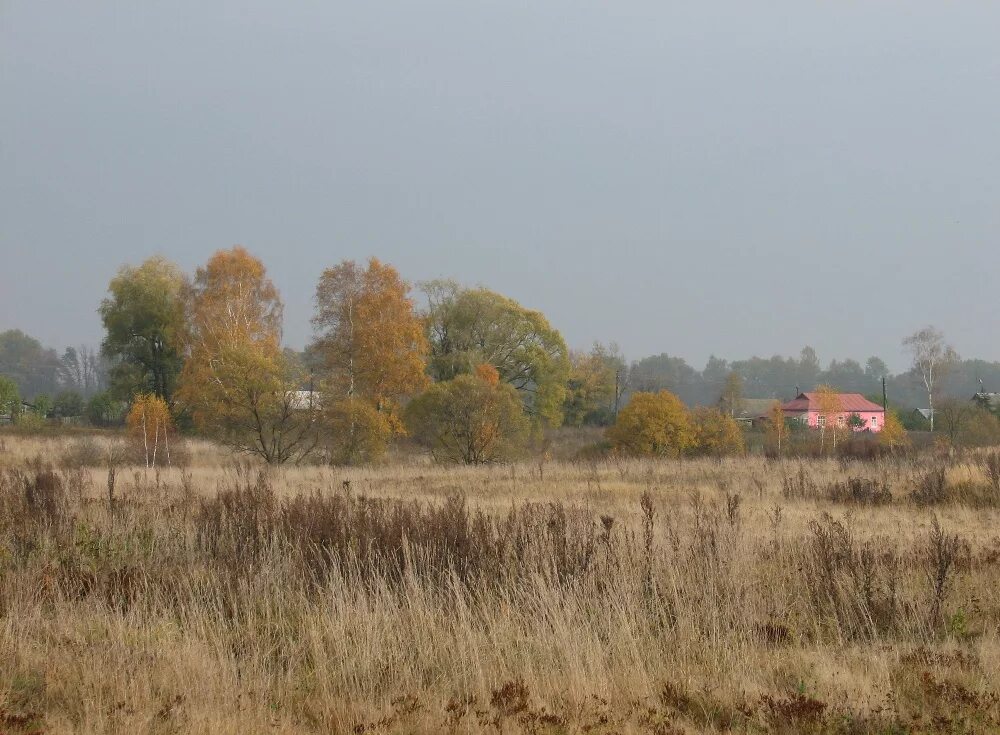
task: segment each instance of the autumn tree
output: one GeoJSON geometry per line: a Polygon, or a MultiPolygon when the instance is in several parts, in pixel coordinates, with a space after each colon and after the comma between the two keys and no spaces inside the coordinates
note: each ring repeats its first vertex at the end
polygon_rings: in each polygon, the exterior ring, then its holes
{"type": "Polygon", "coordinates": [[[189,324],[186,358],[177,397],[189,409],[197,427],[238,450],[259,456],[271,464],[301,459],[317,446],[316,404],[309,400],[303,405],[296,392],[303,380],[281,351],[282,304],[276,288],[267,276],[263,264],[241,247],[217,252],[196,274],[188,296],[189,324]]]}
{"type": "Polygon", "coordinates": [[[111,376],[112,390],[121,398],[127,399],[137,392],[150,392],[170,402],[182,367],[181,349],[184,325],[183,277],[177,266],[156,255],[137,267],[123,266],[107,287],[110,295],[102,301],[99,311],[106,333],[102,346],[103,354],[114,361],[111,376]]]}
{"type": "Polygon", "coordinates": [[[487,464],[509,459],[520,453],[529,432],[530,424],[517,391],[510,385],[500,381],[498,372],[491,364],[476,367],[474,374],[461,374],[450,380],[436,383],[410,403],[406,410],[406,421],[412,435],[419,443],[428,448],[436,460],[467,464],[487,464]]]}
{"type": "Polygon", "coordinates": [[[885,414],[882,427],[878,434],[878,439],[879,443],[889,448],[890,452],[894,452],[898,449],[905,448],[910,445],[910,440],[906,431],[896,412],[889,409],[885,414]]]}
{"type": "Polygon", "coordinates": [[[930,431],[934,431],[935,416],[934,401],[941,380],[959,359],[954,349],[947,343],[942,332],[931,326],[926,326],[903,340],[903,346],[910,351],[913,361],[913,368],[922,382],[928,398],[928,408],[930,412],[930,431]]]}
{"type": "Polygon", "coordinates": [[[356,465],[376,462],[384,457],[393,437],[398,436],[405,426],[399,416],[378,410],[369,400],[354,398],[330,402],[321,408],[320,419],[323,424],[324,444],[332,463],[342,465],[356,465]]]}
{"type": "Polygon", "coordinates": [[[538,422],[552,426],[561,425],[569,369],[568,350],[561,335],[540,312],[527,309],[511,299],[483,288],[467,289],[449,281],[435,281],[422,285],[428,301],[427,330],[430,346],[429,372],[435,380],[442,381],[472,372],[476,365],[483,363],[494,365],[502,381],[514,387],[521,395],[530,416],[538,422]]]}
{"type": "Polygon", "coordinates": [[[630,456],[647,456],[676,457],[682,455],[695,445],[695,433],[687,409],[677,396],[665,389],[656,393],[644,392],[635,393],[627,405],[621,410],[615,423],[605,433],[614,450],[630,456]]]}
{"type": "Polygon", "coordinates": [[[728,374],[718,401],[718,407],[721,412],[733,418],[736,413],[742,410],[743,396],[743,382],[739,373],[733,371],[728,374]]]}
{"type": "Polygon", "coordinates": [[[785,414],[780,402],[776,401],[768,413],[767,420],[766,432],[769,439],[776,447],[777,452],[780,456],[783,444],[788,440],[789,429],[785,414]]]}
{"type": "Polygon", "coordinates": [[[840,395],[835,389],[828,385],[821,385],[816,388],[821,438],[821,448],[825,448],[825,440],[827,433],[831,434],[833,449],[836,449],[838,435],[840,431],[840,421],[843,417],[843,410],[840,395]]]}
{"type": "Polygon", "coordinates": [[[691,453],[698,455],[719,456],[743,453],[746,448],[742,429],[732,416],[717,409],[709,407],[698,407],[691,412],[691,421],[694,437],[691,453]]]}
{"type": "Polygon", "coordinates": [[[425,373],[427,342],[422,321],[415,312],[408,285],[393,267],[372,257],[365,268],[352,261],[345,261],[323,272],[316,291],[316,313],[312,321],[318,333],[308,352],[317,357],[321,367],[324,400],[328,403],[327,418],[337,434],[348,433],[335,439],[341,459],[363,460],[370,451],[380,454],[389,438],[405,431],[398,413],[402,400],[422,390],[429,381],[425,373]],[[357,432],[368,432],[370,436],[357,436],[357,432]]]}
{"type": "Polygon", "coordinates": [[[140,393],[135,396],[131,407],[126,417],[126,431],[142,451],[147,468],[155,468],[158,455],[165,460],[166,464],[170,466],[170,434],[174,428],[169,406],[163,398],[152,393],[140,393]]]}
{"type": "Polygon", "coordinates": [[[564,423],[573,426],[579,426],[588,423],[605,424],[613,415],[616,397],[616,390],[620,390],[624,362],[619,355],[616,346],[606,347],[598,342],[589,352],[579,352],[573,351],[569,352],[570,369],[563,409],[564,423]]]}

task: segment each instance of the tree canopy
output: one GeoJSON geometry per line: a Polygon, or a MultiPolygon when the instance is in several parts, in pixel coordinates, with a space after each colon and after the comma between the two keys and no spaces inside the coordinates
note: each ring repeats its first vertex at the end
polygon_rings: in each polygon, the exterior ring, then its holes
{"type": "Polygon", "coordinates": [[[316,447],[315,422],[311,407],[301,411],[294,394],[302,376],[293,374],[280,346],[282,306],[277,290],[266,274],[263,264],[240,246],[230,250],[217,252],[204,267],[198,269],[189,294],[187,345],[187,357],[181,377],[178,398],[191,412],[196,424],[201,430],[242,451],[258,455],[270,464],[303,458],[316,447]]]}
{"type": "Polygon", "coordinates": [[[427,326],[430,349],[429,373],[437,381],[447,381],[459,375],[471,373],[477,365],[484,363],[495,366],[501,380],[519,391],[531,416],[540,422],[553,426],[561,424],[569,368],[568,351],[561,335],[540,312],[527,309],[511,299],[484,288],[467,289],[449,281],[436,281],[423,285],[428,298],[427,326]]]}
{"type": "Polygon", "coordinates": [[[437,460],[467,464],[486,464],[514,457],[523,445],[529,430],[529,423],[516,390],[511,385],[500,381],[498,372],[490,364],[479,367],[473,375],[464,374],[447,381],[435,383],[408,405],[406,413],[407,424],[413,437],[430,451],[437,460]]]}
{"type": "Polygon", "coordinates": [[[124,265],[108,285],[109,296],[102,301],[99,311],[106,332],[102,347],[103,353],[116,362],[111,372],[112,391],[120,397],[127,399],[137,392],[149,392],[171,402],[182,365],[181,347],[184,327],[183,276],[176,266],[162,257],[154,256],[136,267],[124,265]]]}
{"type": "Polygon", "coordinates": [[[694,446],[696,437],[687,409],[677,396],[665,389],[656,393],[642,392],[634,394],[629,404],[622,409],[615,424],[608,428],[606,434],[614,449],[626,455],[635,456],[679,457],[694,446]]]}
{"type": "Polygon", "coordinates": [[[318,333],[312,349],[320,358],[325,380],[325,390],[333,399],[360,398],[368,400],[379,410],[390,410],[403,398],[419,391],[426,385],[425,364],[427,345],[422,322],[415,312],[408,285],[393,267],[374,258],[363,269],[353,261],[346,261],[323,272],[316,291],[316,314],[312,321],[318,333]]]}

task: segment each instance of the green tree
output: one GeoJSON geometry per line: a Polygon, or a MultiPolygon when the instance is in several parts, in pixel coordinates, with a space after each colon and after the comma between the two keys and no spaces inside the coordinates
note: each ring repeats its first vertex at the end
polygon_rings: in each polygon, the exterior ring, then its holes
{"type": "Polygon", "coordinates": [[[116,362],[111,372],[112,391],[119,397],[127,399],[137,392],[152,393],[171,403],[182,364],[181,347],[184,325],[183,277],[177,266],[156,255],[136,267],[124,265],[109,284],[109,296],[103,300],[99,310],[106,332],[102,347],[103,354],[116,362]]]}
{"type": "Polygon", "coordinates": [[[685,453],[695,445],[695,432],[687,409],[677,396],[665,389],[657,393],[641,392],[634,394],[626,407],[620,411],[617,422],[606,431],[606,435],[615,450],[630,456],[657,456],[676,457],[685,453]]]}
{"type": "Polygon", "coordinates": [[[531,427],[517,392],[511,385],[500,382],[496,369],[487,365],[476,370],[476,375],[461,374],[450,380],[436,383],[410,403],[405,412],[406,422],[411,434],[417,442],[429,449],[436,460],[465,464],[487,464],[509,459],[521,452],[531,427]]]}
{"type": "Polygon", "coordinates": [[[0,375],[0,415],[12,417],[10,418],[15,421],[21,409],[21,399],[19,390],[17,384],[11,379],[5,376],[0,375]]]}
{"type": "Polygon", "coordinates": [[[85,410],[85,405],[83,397],[76,390],[63,391],[56,395],[53,404],[53,409],[56,416],[61,417],[79,417],[83,415],[85,410]]]}
{"type": "Polygon", "coordinates": [[[521,394],[530,417],[551,427],[561,424],[569,368],[568,351],[561,335],[540,312],[527,309],[511,299],[483,288],[465,289],[450,281],[435,281],[422,285],[429,303],[426,321],[430,346],[429,374],[437,381],[446,381],[459,375],[472,373],[477,365],[485,363],[497,368],[501,381],[514,387],[521,394]]]}
{"type": "Polygon", "coordinates": [[[123,422],[127,408],[127,404],[114,398],[110,391],[104,391],[93,395],[88,401],[84,412],[90,425],[105,427],[119,425],[123,422]]]}
{"type": "Polygon", "coordinates": [[[44,419],[53,411],[53,400],[48,394],[41,394],[34,397],[32,403],[35,413],[39,418],[44,419]]]}

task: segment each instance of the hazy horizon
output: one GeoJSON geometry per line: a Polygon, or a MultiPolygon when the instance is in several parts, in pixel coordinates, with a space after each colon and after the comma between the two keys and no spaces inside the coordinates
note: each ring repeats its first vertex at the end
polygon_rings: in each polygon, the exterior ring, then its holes
{"type": "Polygon", "coordinates": [[[323,3],[0,3],[0,264],[0,329],[19,328],[53,347],[101,341],[98,305],[118,267],[160,252],[190,272],[218,249],[241,243],[264,261],[286,304],[285,341],[299,349],[309,338],[313,291],[321,270],[346,258],[386,260],[412,282],[441,277],[487,286],[544,312],[574,349],[615,340],[631,360],[666,351],[701,369],[710,353],[727,359],[797,353],[809,343],[822,360],[881,356],[896,373],[909,365],[900,340],[928,322],[940,328],[963,356],[1000,360],[993,319],[998,299],[991,276],[1000,266],[997,163],[1000,159],[997,38],[1000,5],[917,2],[806,4],[569,3],[429,3],[411,6],[323,3]]]}

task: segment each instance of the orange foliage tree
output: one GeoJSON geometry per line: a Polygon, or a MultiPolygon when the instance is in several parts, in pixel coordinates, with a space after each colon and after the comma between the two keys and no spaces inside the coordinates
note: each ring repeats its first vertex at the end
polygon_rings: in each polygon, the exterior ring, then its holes
{"type": "Polygon", "coordinates": [[[135,396],[126,419],[126,430],[142,448],[147,468],[154,468],[156,464],[159,446],[162,441],[166,462],[170,466],[169,434],[174,428],[169,406],[163,398],[152,393],[140,393],[135,396]]]}
{"type": "Polygon", "coordinates": [[[398,414],[401,401],[423,389],[429,383],[424,369],[428,346],[422,321],[415,312],[408,285],[392,266],[372,257],[365,268],[350,260],[323,271],[316,292],[316,313],[312,322],[319,333],[311,349],[320,357],[323,371],[323,394],[328,406],[327,421],[335,431],[334,441],[340,461],[349,462],[371,459],[371,450],[382,448],[391,436],[406,432],[398,414]],[[356,436],[360,431],[378,436],[356,436]]]}
{"type": "Polygon", "coordinates": [[[315,448],[317,441],[314,402],[301,403],[294,394],[302,379],[280,349],[282,304],[277,290],[267,276],[263,263],[240,246],[215,253],[205,266],[198,269],[188,297],[187,358],[182,372],[178,394],[184,408],[190,411],[197,427],[240,451],[258,455],[270,464],[302,459],[315,448]]]}

